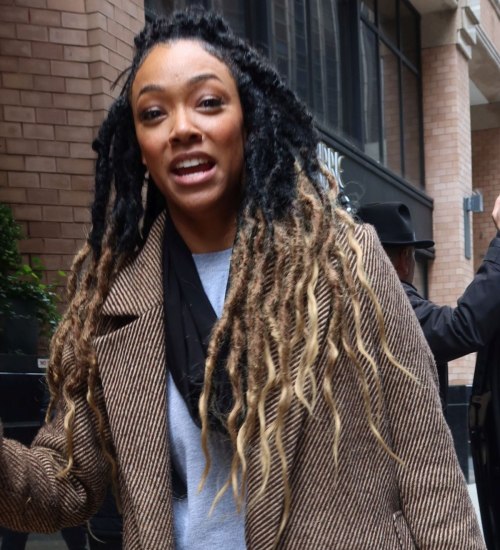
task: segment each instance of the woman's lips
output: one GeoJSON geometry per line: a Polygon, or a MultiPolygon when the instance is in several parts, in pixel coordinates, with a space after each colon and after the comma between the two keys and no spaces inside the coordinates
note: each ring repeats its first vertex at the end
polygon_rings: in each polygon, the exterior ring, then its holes
{"type": "Polygon", "coordinates": [[[176,169],[171,172],[176,182],[182,185],[191,185],[203,183],[209,180],[214,175],[216,164],[209,162],[192,167],[176,169]]]}

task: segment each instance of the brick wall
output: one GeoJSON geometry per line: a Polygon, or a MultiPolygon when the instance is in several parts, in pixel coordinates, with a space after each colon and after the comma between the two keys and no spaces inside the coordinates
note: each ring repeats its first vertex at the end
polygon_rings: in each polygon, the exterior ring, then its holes
{"type": "MultiPolygon", "coordinates": [[[[422,50],[424,134],[426,173],[426,191],[434,200],[434,239],[436,243],[436,258],[429,266],[429,289],[430,299],[441,305],[455,306],[457,300],[473,277],[473,261],[465,259],[464,248],[463,198],[470,195],[472,190],[470,112],[467,61],[454,44],[422,50]]],[[[457,360],[450,364],[450,384],[468,384],[472,382],[474,367],[474,355],[457,360]]]]}
{"type": "Polygon", "coordinates": [[[143,0],[0,0],[0,201],[11,205],[15,217],[23,226],[28,239],[21,242],[21,249],[27,262],[36,254],[46,267],[49,281],[56,275],[58,269],[67,270],[75,253],[82,245],[90,220],[88,206],[91,200],[93,184],[94,155],[90,144],[107,110],[119,90],[111,91],[111,84],[131,60],[133,39],[144,24],[143,0]]]}
{"type": "Polygon", "coordinates": [[[497,234],[491,216],[495,201],[500,192],[500,128],[472,131],[472,164],[474,189],[478,189],[483,193],[484,207],[484,213],[475,213],[473,222],[474,236],[474,263],[475,271],[479,268],[490,241],[497,234]]]}
{"type": "Polygon", "coordinates": [[[498,51],[500,51],[500,20],[499,11],[493,5],[491,0],[481,0],[480,7],[481,21],[481,25],[490,39],[493,43],[498,51]]]}

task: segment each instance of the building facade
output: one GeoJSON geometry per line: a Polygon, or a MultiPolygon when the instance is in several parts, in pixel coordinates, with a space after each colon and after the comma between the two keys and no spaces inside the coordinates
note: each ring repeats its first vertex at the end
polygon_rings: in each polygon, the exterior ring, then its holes
{"type": "MultiPolygon", "coordinates": [[[[323,140],[322,156],[343,182],[346,193],[355,205],[379,201],[400,200],[410,206],[419,238],[433,238],[436,249],[419,253],[416,284],[422,293],[440,305],[454,305],[472,279],[495,232],[490,216],[496,196],[500,193],[499,161],[500,103],[500,2],[495,0],[272,0],[205,0],[204,4],[223,13],[234,29],[272,59],[288,83],[309,106],[315,117],[323,140]],[[484,211],[479,213],[464,212],[464,200],[474,193],[483,194],[484,211]]],[[[476,357],[469,356],[450,363],[450,384],[455,386],[471,385],[476,357]]],[[[145,0],[146,15],[150,18],[190,4],[189,0],[145,0]]]]}
{"type": "MultiPolygon", "coordinates": [[[[418,254],[417,282],[420,291],[438,304],[454,305],[472,278],[495,231],[490,216],[495,198],[500,192],[500,0],[211,0],[204,0],[203,4],[224,14],[234,29],[272,59],[290,86],[306,101],[315,116],[323,143],[321,154],[341,180],[353,204],[393,200],[403,201],[410,207],[419,238],[433,238],[436,249],[418,254]],[[464,199],[479,191],[484,197],[484,213],[464,212],[464,199]]],[[[118,90],[111,85],[132,59],[133,36],[140,31],[146,20],[189,4],[190,0],[0,0],[0,202],[9,204],[28,238],[20,244],[27,263],[34,255],[42,260],[49,280],[68,269],[89,228],[94,162],[91,142],[118,90]]],[[[461,390],[472,382],[475,358],[471,356],[450,363],[450,384],[461,390]]]]}

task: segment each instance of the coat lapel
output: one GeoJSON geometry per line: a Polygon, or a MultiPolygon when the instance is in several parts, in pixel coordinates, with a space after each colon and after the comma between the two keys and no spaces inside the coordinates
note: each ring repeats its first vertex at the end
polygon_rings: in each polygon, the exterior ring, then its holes
{"type": "Polygon", "coordinates": [[[153,225],[147,241],[139,255],[121,269],[103,306],[103,315],[126,318],[130,322],[121,328],[96,339],[95,344],[109,421],[122,480],[127,487],[133,514],[138,525],[142,550],[173,549],[173,536],[171,480],[167,425],[167,388],[163,323],[161,247],[165,217],[163,213],[153,225]]]}
{"type": "MultiPolygon", "coordinates": [[[[254,500],[261,486],[261,468],[259,454],[259,437],[257,433],[251,445],[252,452],[249,458],[249,469],[247,491],[247,504],[245,524],[245,531],[247,548],[253,550],[265,550],[273,548],[280,529],[285,501],[281,470],[281,461],[274,447],[271,459],[271,471],[266,493],[253,505],[247,506],[254,500]]],[[[294,399],[285,419],[285,426],[283,438],[283,445],[286,455],[289,480],[294,468],[294,461],[296,450],[304,424],[308,414],[307,410],[294,399]]],[[[266,415],[269,419],[272,414],[271,408],[276,408],[277,403],[273,402],[266,407],[266,415]]]]}
{"type": "Polygon", "coordinates": [[[150,233],[144,246],[137,257],[126,263],[120,270],[103,305],[102,314],[109,316],[140,316],[151,308],[162,303],[163,296],[162,275],[162,241],[165,222],[165,211],[158,216],[151,229],[150,233]]]}
{"type": "MultiPolygon", "coordinates": [[[[247,548],[253,550],[273,549],[279,533],[284,510],[285,500],[281,461],[274,445],[271,460],[271,471],[266,493],[253,506],[249,506],[246,511],[246,538],[247,548]]],[[[309,415],[307,409],[294,398],[285,418],[285,427],[283,431],[283,446],[287,461],[288,479],[292,486],[298,446],[304,433],[304,427],[309,415]]],[[[252,503],[261,486],[261,470],[259,450],[259,437],[257,433],[251,445],[252,453],[249,458],[249,468],[247,492],[247,502],[252,503]]],[[[316,293],[316,297],[318,305],[319,329],[318,340],[323,343],[330,313],[330,293],[325,282],[320,280],[316,293]]],[[[276,417],[279,395],[267,402],[266,409],[266,418],[271,419],[276,417]]],[[[300,357],[297,353],[292,359],[291,365],[292,387],[296,378],[300,357]]],[[[319,349],[320,353],[316,361],[317,365],[326,365],[323,357],[324,349],[319,349]]],[[[305,391],[306,398],[311,399],[310,386],[306,386],[305,391]]],[[[320,373],[316,371],[316,377],[320,378],[320,373]]]]}

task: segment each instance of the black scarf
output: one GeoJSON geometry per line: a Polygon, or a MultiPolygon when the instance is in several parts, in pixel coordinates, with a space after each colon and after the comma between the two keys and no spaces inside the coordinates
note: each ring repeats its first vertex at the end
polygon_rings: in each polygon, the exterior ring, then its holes
{"type": "MultiPolygon", "coordinates": [[[[201,428],[201,421],[198,408],[198,403],[204,385],[205,364],[211,332],[218,318],[204,290],[195,264],[190,251],[175,227],[167,210],[163,246],[163,284],[166,362],[175,384],[186,404],[191,417],[197,426],[201,428]]],[[[210,408],[209,419],[211,429],[226,433],[226,429],[221,419],[226,417],[233,405],[231,386],[225,367],[228,353],[228,346],[226,342],[222,347],[218,356],[213,379],[213,390],[215,394],[215,411],[210,408]]]]}

